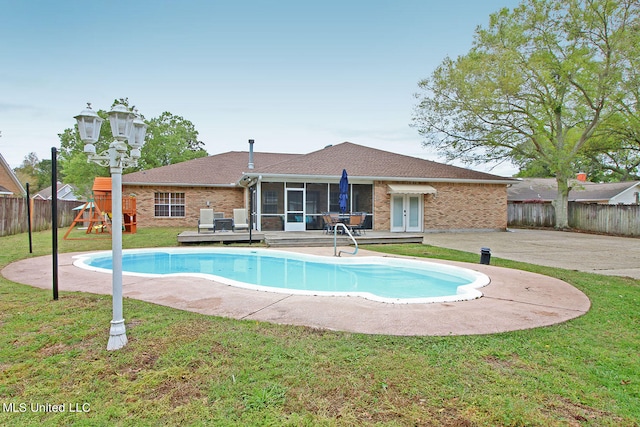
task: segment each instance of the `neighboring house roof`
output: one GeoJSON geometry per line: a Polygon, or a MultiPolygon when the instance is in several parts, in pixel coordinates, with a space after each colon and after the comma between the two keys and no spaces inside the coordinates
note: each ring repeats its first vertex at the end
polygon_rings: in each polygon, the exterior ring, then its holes
{"type": "Polygon", "coordinates": [[[535,201],[546,202],[554,200],[557,194],[557,184],[554,178],[525,178],[511,185],[507,191],[508,197],[508,201],[513,202],[535,201]]]}
{"type": "Polygon", "coordinates": [[[570,192],[570,199],[579,202],[605,203],[616,204],[620,203],[629,204],[637,203],[638,199],[633,193],[640,192],[640,181],[632,182],[604,183],[597,183],[590,185],[576,185],[570,192]],[[572,198],[571,193],[574,193],[572,198]]]}
{"type": "Polygon", "coordinates": [[[11,168],[2,155],[0,153],[0,194],[7,195],[11,195],[22,196],[26,194],[26,192],[24,188],[11,168]]]}
{"type": "Polygon", "coordinates": [[[362,146],[345,142],[307,154],[254,153],[254,169],[248,169],[249,152],[243,151],[236,151],[200,158],[158,168],[123,175],[123,184],[132,185],[207,186],[236,186],[242,178],[261,176],[266,177],[307,177],[340,178],[343,169],[347,170],[350,178],[373,179],[385,180],[466,182],[511,183],[516,180],[499,176],[362,146]]]}
{"type": "MultiPolygon", "coordinates": [[[[249,151],[232,151],[224,153],[195,159],[183,162],[128,174],[123,176],[123,184],[134,185],[202,186],[235,186],[242,176],[244,171],[248,170],[249,151]]],[[[254,167],[262,167],[287,160],[291,158],[300,156],[300,154],[291,154],[254,152],[254,167]]]]}
{"type": "Polygon", "coordinates": [[[81,199],[75,194],[77,190],[75,186],[69,184],[65,184],[64,186],[58,188],[58,192],[57,193],[58,199],[67,200],[77,200],[81,199]]]}
{"type": "Polygon", "coordinates": [[[294,157],[286,161],[264,167],[257,167],[252,171],[247,171],[246,176],[253,176],[274,177],[278,176],[323,177],[340,178],[343,169],[346,169],[350,179],[358,178],[365,179],[412,181],[447,182],[469,182],[512,183],[516,180],[491,174],[445,164],[368,147],[348,142],[329,146],[320,150],[307,154],[294,157]]]}
{"type": "Polygon", "coordinates": [[[51,187],[48,187],[44,189],[35,194],[35,195],[31,197],[34,199],[51,200],[51,187]]]}
{"type": "MultiPolygon", "coordinates": [[[[73,185],[69,184],[63,184],[58,181],[57,198],[59,200],[69,200],[74,201],[82,199],[75,195],[77,189],[73,185]]],[[[35,194],[33,197],[35,199],[51,200],[52,196],[52,187],[50,186],[35,194]]]]}
{"type": "MultiPolygon", "coordinates": [[[[609,183],[597,183],[580,181],[576,179],[570,179],[569,184],[572,188],[569,193],[569,201],[579,202],[606,203],[635,203],[637,199],[634,193],[640,191],[640,181],[609,183]]],[[[555,199],[557,194],[557,183],[555,178],[526,178],[508,187],[508,201],[513,202],[526,202],[534,201],[549,202],[555,199]]]]}

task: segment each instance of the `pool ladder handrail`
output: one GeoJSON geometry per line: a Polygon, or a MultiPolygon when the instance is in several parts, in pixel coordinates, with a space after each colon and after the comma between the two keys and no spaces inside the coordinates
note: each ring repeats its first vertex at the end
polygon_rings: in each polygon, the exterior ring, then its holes
{"type": "Polygon", "coordinates": [[[356,255],[358,251],[358,244],[356,240],[347,226],[343,223],[334,223],[334,256],[340,257],[342,252],[352,255],[356,255]],[[349,236],[353,242],[355,246],[354,252],[342,251],[337,252],[337,231],[339,225],[349,236]]]}

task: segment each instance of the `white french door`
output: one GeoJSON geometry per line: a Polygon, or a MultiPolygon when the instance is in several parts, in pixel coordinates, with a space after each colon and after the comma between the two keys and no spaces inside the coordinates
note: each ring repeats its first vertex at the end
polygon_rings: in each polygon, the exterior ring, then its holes
{"type": "Polygon", "coordinates": [[[423,195],[399,194],[393,194],[391,202],[391,232],[423,232],[423,195]]]}

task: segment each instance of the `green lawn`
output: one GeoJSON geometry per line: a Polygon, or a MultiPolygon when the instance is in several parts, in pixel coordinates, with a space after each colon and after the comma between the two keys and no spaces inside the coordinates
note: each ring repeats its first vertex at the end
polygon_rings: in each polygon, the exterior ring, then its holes
{"type": "MultiPolygon", "coordinates": [[[[123,301],[130,343],[120,351],[106,352],[111,308],[111,296],[61,292],[59,301],[53,301],[51,292],[0,279],[0,426],[80,425],[93,426],[235,425],[312,426],[323,425],[552,426],[639,426],[640,410],[640,281],[537,266],[492,258],[492,264],[537,272],[565,280],[585,292],[593,302],[589,314],[556,326],[484,336],[402,337],[357,334],[205,316],[129,299],[123,301]]],[[[34,234],[34,254],[29,256],[27,234],[0,238],[0,268],[17,259],[51,253],[50,231],[34,234]]],[[[387,245],[366,247],[392,253],[477,262],[478,255],[421,245],[387,245]]],[[[137,235],[124,235],[124,247],[175,246],[178,229],[140,229],[137,235]]],[[[109,240],[60,241],[60,251],[110,249],[109,240]]]]}

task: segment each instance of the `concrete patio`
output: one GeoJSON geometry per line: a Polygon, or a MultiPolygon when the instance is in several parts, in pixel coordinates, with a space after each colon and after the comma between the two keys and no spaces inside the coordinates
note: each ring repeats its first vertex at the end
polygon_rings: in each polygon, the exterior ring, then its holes
{"type": "MultiPolygon", "coordinates": [[[[407,335],[457,335],[494,333],[552,325],[580,316],[589,310],[590,301],[582,292],[560,280],[536,274],[486,265],[438,261],[473,269],[489,275],[492,282],[481,290],[485,296],[471,301],[422,304],[393,304],[377,302],[356,297],[334,297],[304,296],[242,289],[199,278],[187,277],[149,278],[125,275],[123,280],[124,296],[189,311],[233,318],[370,334],[407,335]]],[[[83,270],[73,265],[73,254],[59,254],[59,288],[61,292],[76,291],[104,294],[111,294],[111,275],[83,270]]],[[[52,285],[51,256],[23,260],[10,264],[2,270],[2,275],[9,280],[46,289],[52,285]]],[[[291,250],[328,256],[333,256],[333,247],[310,247],[291,250]]],[[[360,250],[357,256],[380,256],[380,253],[360,250]]]]}

